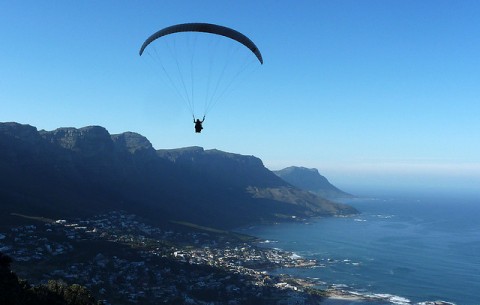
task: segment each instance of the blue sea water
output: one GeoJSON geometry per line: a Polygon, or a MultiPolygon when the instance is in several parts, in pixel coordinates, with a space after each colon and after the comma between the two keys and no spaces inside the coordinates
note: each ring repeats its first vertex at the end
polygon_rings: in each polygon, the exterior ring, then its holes
{"type": "Polygon", "coordinates": [[[357,208],[362,214],[347,218],[325,218],[310,220],[305,223],[286,223],[245,228],[240,231],[262,238],[267,241],[263,246],[278,248],[295,253],[303,257],[317,259],[320,267],[312,268],[285,268],[274,272],[318,279],[322,288],[334,286],[364,294],[379,294],[395,296],[390,299],[396,304],[416,304],[421,302],[441,300],[460,305],[480,305],[480,198],[455,198],[408,197],[400,198],[353,199],[345,202],[357,208]]]}

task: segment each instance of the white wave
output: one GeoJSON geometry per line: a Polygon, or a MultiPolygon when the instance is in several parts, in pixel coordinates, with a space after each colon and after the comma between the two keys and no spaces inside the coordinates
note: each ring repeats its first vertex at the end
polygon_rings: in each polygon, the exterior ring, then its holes
{"type": "Polygon", "coordinates": [[[425,301],[416,303],[412,303],[410,299],[403,297],[395,295],[390,294],[374,293],[370,293],[351,290],[347,290],[351,287],[345,284],[333,284],[329,286],[340,293],[340,295],[357,297],[359,300],[372,301],[385,301],[397,305],[458,305],[455,303],[440,300],[432,301],[425,301]]]}
{"type": "Polygon", "coordinates": [[[429,301],[425,302],[420,302],[416,304],[418,305],[455,305],[457,304],[445,301],[429,301]]]}
{"type": "Polygon", "coordinates": [[[320,268],[324,268],[327,266],[324,264],[318,264],[310,267],[311,269],[320,268]]]}
{"type": "Polygon", "coordinates": [[[402,297],[394,295],[388,294],[374,294],[371,296],[386,300],[392,303],[392,304],[405,305],[410,305],[411,303],[411,301],[409,299],[402,297]]]}
{"type": "Polygon", "coordinates": [[[265,244],[272,243],[278,243],[278,241],[274,240],[267,240],[269,239],[259,242],[261,243],[267,243],[265,244]]]}
{"type": "Polygon", "coordinates": [[[303,258],[301,256],[295,253],[292,253],[290,256],[291,259],[298,259],[303,258]]]}
{"type": "Polygon", "coordinates": [[[349,287],[348,285],[344,284],[332,284],[332,287],[336,289],[344,289],[349,287]]]}

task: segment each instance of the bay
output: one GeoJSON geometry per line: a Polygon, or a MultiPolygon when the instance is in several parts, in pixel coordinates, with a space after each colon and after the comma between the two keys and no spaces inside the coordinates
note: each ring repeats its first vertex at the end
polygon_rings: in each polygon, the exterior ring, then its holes
{"type": "Polygon", "coordinates": [[[399,198],[366,198],[343,201],[362,211],[359,215],[346,218],[320,218],[301,223],[286,223],[243,228],[239,231],[264,239],[262,246],[278,248],[295,253],[303,257],[317,259],[319,267],[312,268],[284,268],[273,271],[275,273],[285,273],[300,277],[317,279],[321,288],[335,287],[367,295],[381,295],[389,298],[392,303],[401,304],[417,304],[423,302],[440,300],[460,305],[480,305],[480,223],[477,219],[480,215],[480,199],[471,197],[447,196],[438,197],[411,196],[399,198]]]}

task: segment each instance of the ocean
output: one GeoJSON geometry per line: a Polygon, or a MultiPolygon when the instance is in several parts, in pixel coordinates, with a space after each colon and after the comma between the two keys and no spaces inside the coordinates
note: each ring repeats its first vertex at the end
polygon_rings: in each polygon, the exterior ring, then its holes
{"type": "Polygon", "coordinates": [[[347,218],[327,218],[313,219],[303,223],[286,223],[242,228],[240,232],[263,238],[262,246],[282,249],[303,257],[316,259],[319,263],[319,267],[309,268],[285,268],[272,271],[272,273],[283,273],[317,280],[319,288],[334,287],[366,295],[382,295],[394,304],[416,304],[424,302],[441,300],[459,305],[480,305],[480,198],[455,196],[438,198],[422,196],[400,197],[367,198],[341,201],[357,208],[362,214],[347,218]]]}

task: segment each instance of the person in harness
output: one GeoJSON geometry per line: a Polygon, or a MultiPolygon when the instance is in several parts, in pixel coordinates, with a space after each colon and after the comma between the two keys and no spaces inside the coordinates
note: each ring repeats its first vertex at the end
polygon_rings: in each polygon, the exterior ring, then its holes
{"type": "Polygon", "coordinates": [[[195,117],[193,117],[195,126],[195,132],[197,133],[201,133],[201,132],[203,128],[202,123],[204,122],[205,118],[205,117],[204,115],[202,120],[198,119],[195,119],[195,117]]]}

